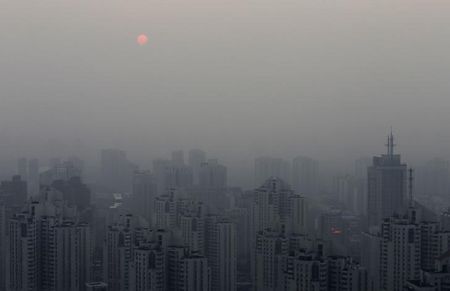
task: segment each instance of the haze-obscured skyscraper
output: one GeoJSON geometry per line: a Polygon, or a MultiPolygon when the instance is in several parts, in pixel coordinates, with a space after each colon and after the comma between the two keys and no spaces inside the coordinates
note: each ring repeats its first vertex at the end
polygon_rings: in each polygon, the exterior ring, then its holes
{"type": "Polygon", "coordinates": [[[417,173],[417,190],[418,194],[433,196],[447,197],[449,193],[450,187],[450,165],[448,160],[443,159],[439,158],[435,158],[425,163],[422,167],[418,168],[417,173]]]}
{"type": "Polygon", "coordinates": [[[369,226],[376,226],[380,224],[384,218],[388,218],[395,214],[402,214],[406,210],[407,204],[407,165],[401,163],[401,159],[400,155],[394,153],[394,138],[392,132],[388,138],[387,147],[387,154],[380,156],[373,157],[373,165],[368,168],[368,202],[367,207],[368,211],[368,222],[369,226]]]}
{"type": "Polygon", "coordinates": [[[368,169],[372,162],[370,158],[366,157],[361,157],[356,160],[354,164],[354,181],[355,185],[357,207],[356,209],[358,214],[366,214],[367,210],[367,202],[368,182],[367,184],[368,177],[367,173],[368,169]]]}
{"type": "Polygon", "coordinates": [[[254,170],[255,176],[255,186],[257,187],[263,184],[268,178],[272,177],[276,177],[280,178],[288,183],[289,183],[290,179],[290,171],[289,162],[280,158],[264,157],[260,157],[255,160],[254,170]]]}
{"type": "Polygon", "coordinates": [[[252,207],[253,223],[253,228],[252,233],[269,229],[275,231],[285,234],[306,234],[306,202],[304,197],[295,194],[288,184],[279,178],[273,177],[266,180],[265,183],[254,191],[254,203],[252,207]]]}
{"type": "Polygon", "coordinates": [[[27,183],[18,175],[12,177],[12,181],[2,181],[0,184],[0,195],[1,199],[6,205],[10,206],[14,205],[15,206],[22,206],[26,202],[27,198],[27,183]]]}
{"type": "Polygon", "coordinates": [[[157,191],[158,195],[163,195],[168,191],[173,188],[179,189],[180,188],[184,188],[192,186],[193,182],[193,178],[192,169],[186,165],[169,160],[158,159],[153,161],[153,171],[155,179],[157,186],[157,191]]]}
{"type": "Polygon", "coordinates": [[[135,166],[127,160],[126,152],[121,150],[113,149],[105,149],[101,151],[101,168],[102,182],[106,187],[112,191],[131,191],[132,174],[135,169],[135,166]]]}
{"type": "Polygon", "coordinates": [[[203,151],[199,149],[193,149],[189,151],[188,163],[189,167],[191,167],[193,174],[193,183],[194,185],[198,185],[201,165],[206,161],[206,153],[203,151]]]}
{"type": "Polygon", "coordinates": [[[28,192],[28,196],[35,196],[39,194],[40,183],[39,170],[39,159],[32,159],[20,158],[17,163],[17,174],[21,176],[22,180],[27,181],[28,192]]]}
{"type": "Polygon", "coordinates": [[[152,224],[152,216],[154,204],[154,200],[156,196],[157,189],[155,181],[153,175],[148,171],[136,171],[133,176],[133,188],[132,192],[133,206],[135,213],[145,218],[150,225],[152,224]]]}
{"type": "Polygon", "coordinates": [[[202,163],[200,170],[199,181],[199,186],[206,188],[225,188],[227,185],[227,168],[219,163],[217,159],[209,159],[206,163],[202,163]]]}
{"type": "Polygon", "coordinates": [[[308,157],[299,156],[293,160],[292,173],[292,183],[294,191],[303,195],[307,196],[311,196],[317,194],[318,188],[318,162],[308,157]]]}
{"type": "Polygon", "coordinates": [[[28,190],[30,196],[35,196],[39,194],[40,187],[39,172],[39,160],[37,159],[31,159],[30,161],[29,159],[28,170],[28,176],[27,180],[28,190]]]}
{"type": "Polygon", "coordinates": [[[82,174],[82,170],[76,165],[71,161],[65,161],[63,162],[55,163],[47,170],[40,173],[40,185],[50,185],[54,182],[60,180],[64,181],[68,181],[73,178],[80,178],[81,180],[82,174]]]}
{"type": "Polygon", "coordinates": [[[172,162],[176,165],[185,165],[184,154],[185,153],[181,150],[176,150],[178,151],[173,151],[171,154],[172,158],[172,162]]]}
{"type": "Polygon", "coordinates": [[[17,167],[17,174],[20,175],[22,180],[27,181],[28,175],[28,160],[25,158],[21,158],[18,160],[17,167]]]}
{"type": "Polygon", "coordinates": [[[76,206],[78,211],[81,211],[89,207],[91,200],[91,192],[87,185],[82,182],[80,177],[74,177],[66,181],[64,180],[57,180],[52,183],[52,187],[61,192],[64,200],[68,205],[72,206],[76,206]]]}

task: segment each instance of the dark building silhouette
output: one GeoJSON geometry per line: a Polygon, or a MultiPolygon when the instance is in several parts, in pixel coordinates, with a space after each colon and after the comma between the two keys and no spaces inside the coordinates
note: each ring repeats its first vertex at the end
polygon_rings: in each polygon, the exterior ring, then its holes
{"type": "Polygon", "coordinates": [[[73,177],[66,181],[62,180],[58,180],[53,182],[52,187],[59,191],[63,194],[63,199],[69,203],[69,205],[75,205],[79,211],[86,209],[90,204],[91,196],[91,192],[89,188],[84,184],[82,182],[80,177],[73,177]]]}
{"type": "Polygon", "coordinates": [[[388,218],[395,214],[399,214],[404,213],[407,205],[407,165],[401,163],[401,156],[394,153],[394,138],[392,132],[388,138],[387,147],[387,154],[373,158],[373,165],[368,168],[368,222],[369,226],[376,226],[380,224],[384,218],[388,218]]]}
{"type": "Polygon", "coordinates": [[[27,199],[27,185],[26,181],[22,180],[21,176],[17,175],[12,177],[12,181],[2,181],[0,185],[0,196],[2,197],[5,204],[10,206],[15,205],[21,205],[25,203],[27,199]]]}

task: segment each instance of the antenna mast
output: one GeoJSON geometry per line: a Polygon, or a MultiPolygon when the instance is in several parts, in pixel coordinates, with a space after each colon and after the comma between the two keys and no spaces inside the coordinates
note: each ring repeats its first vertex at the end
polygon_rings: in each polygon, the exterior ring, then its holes
{"type": "Polygon", "coordinates": [[[392,130],[392,126],[390,134],[387,139],[387,145],[386,143],[387,149],[387,155],[391,157],[394,155],[394,149],[395,145],[394,142],[394,138],[392,130]]]}

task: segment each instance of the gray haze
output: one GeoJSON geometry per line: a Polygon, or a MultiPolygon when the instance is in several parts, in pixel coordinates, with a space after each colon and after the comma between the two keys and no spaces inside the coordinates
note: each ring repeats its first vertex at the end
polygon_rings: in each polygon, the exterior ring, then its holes
{"type": "Polygon", "coordinates": [[[398,138],[398,148],[409,162],[413,156],[425,159],[437,156],[450,157],[450,16],[450,1],[378,0],[300,0],[294,1],[270,0],[135,0],[129,1],[105,0],[1,1],[0,18],[0,155],[3,161],[24,155],[51,155],[86,151],[93,155],[102,147],[116,147],[126,149],[132,159],[148,159],[167,154],[173,149],[199,147],[224,160],[231,168],[242,169],[251,167],[253,158],[259,155],[270,155],[288,158],[301,154],[338,162],[383,152],[384,137],[392,125],[398,138]],[[135,39],[141,33],[147,34],[150,40],[146,46],[138,46],[135,39]]]}

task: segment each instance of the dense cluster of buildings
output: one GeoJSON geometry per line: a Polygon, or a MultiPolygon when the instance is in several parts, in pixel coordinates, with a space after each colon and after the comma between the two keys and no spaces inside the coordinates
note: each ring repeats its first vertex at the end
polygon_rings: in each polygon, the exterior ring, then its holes
{"type": "MultiPolygon", "coordinates": [[[[232,291],[236,290],[369,291],[450,291],[450,215],[448,211],[437,213],[416,200],[414,194],[415,175],[394,151],[394,136],[388,136],[387,153],[369,160],[363,158],[357,161],[354,174],[336,175],[333,180],[331,194],[321,193],[317,161],[306,157],[294,158],[292,164],[283,159],[262,157],[255,160],[255,188],[249,192],[228,185],[227,168],[216,159],[209,159],[202,150],[191,150],[186,162],[182,151],[173,152],[171,158],[154,160],[152,170],[141,170],[127,159],[125,152],[112,149],[102,151],[99,181],[88,186],[84,181],[83,162],[73,157],[63,162],[54,159],[48,168],[40,168],[37,159],[19,159],[17,175],[0,183],[0,290],[22,291],[45,290],[98,290],[121,291],[178,290],[182,291],[207,290],[232,291]]],[[[445,195],[447,185],[442,172],[447,170],[445,162],[437,160],[427,165],[421,178],[430,181],[436,176],[436,187],[431,187],[438,197],[445,195]]]]}

